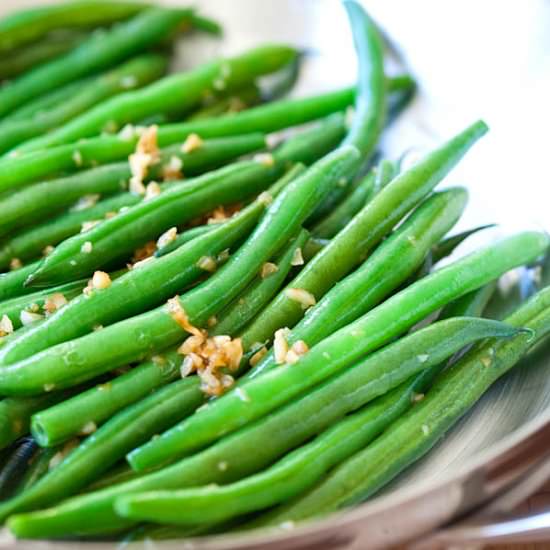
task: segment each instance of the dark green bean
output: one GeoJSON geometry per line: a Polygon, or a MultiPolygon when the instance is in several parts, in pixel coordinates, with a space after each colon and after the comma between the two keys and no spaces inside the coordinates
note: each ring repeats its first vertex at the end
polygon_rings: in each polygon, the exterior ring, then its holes
{"type": "Polygon", "coordinates": [[[82,113],[93,106],[108,98],[129,90],[139,88],[156,80],[165,73],[167,66],[167,61],[164,56],[149,54],[135,58],[89,82],[87,86],[61,104],[29,119],[7,121],[0,123],[0,154],[21,144],[21,151],[25,148],[24,142],[50,131],[82,113]]]}
{"type": "Polygon", "coordinates": [[[238,389],[230,391],[180,425],[177,431],[177,443],[169,449],[165,448],[156,456],[156,452],[149,451],[144,460],[143,453],[134,452],[130,464],[138,470],[171,460],[207,445],[222,436],[256,419],[263,417],[289,400],[305,392],[314,385],[338,372],[361,357],[399,335],[435,310],[456,298],[486,284],[510,269],[533,260],[544,252],[550,241],[543,233],[525,232],[475,252],[420,280],[390,298],[354,322],[340,329],[315,346],[295,364],[283,365],[256,378],[239,385],[238,389]]]}
{"type": "Polygon", "coordinates": [[[538,342],[550,333],[550,293],[548,289],[541,292],[505,320],[509,325],[527,327],[531,332],[516,336],[508,342],[490,340],[487,344],[477,346],[438,378],[424,399],[417,404],[370,445],[335,469],[328,478],[304,496],[268,517],[264,523],[274,525],[286,520],[297,520],[316,515],[323,515],[338,508],[364,500],[376,492],[404,469],[427,453],[462,416],[472,407],[491,385],[511,368],[538,342]]]}
{"type": "Polygon", "coordinates": [[[17,511],[29,510],[59,501],[83,488],[113,465],[127,452],[159,431],[165,429],[193,410],[202,400],[202,394],[192,379],[183,379],[156,390],[153,394],[122,410],[87,438],[77,447],[56,467],[25,492],[19,494],[0,506],[0,519],[17,511]]]}
{"type": "MultiPolygon", "coordinates": [[[[86,137],[98,135],[107,128],[121,129],[127,123],[138,122],[150,116],[159,114],[172,115],[184,113],[200,104],[206,90],[227,89],[239,88],[254,81],[258,77],[276,71],[295,58],[295,51],[288,46],[268,45],[263,47],[259,47],[235,57],[213,61],[187,72],[170,75],[140,90],[130,91],[108,100],[94,107],[55,130],[20,147],[18,151],[27,152],[73,142],[86,137]]],[[[171,16],[177,23],[177,11],[171,16]]]]}
{"type": "Polygon", "coordinates": [[[144,11],[129,21],[103,33],[96,33],[74,50],[29,72],[0,88],[0,116],[4,115],[26,102],[73,80],[115,64],[158,43],[177,28],[189,14],[189,10],[164,9],[155,8],[144,11]]]}

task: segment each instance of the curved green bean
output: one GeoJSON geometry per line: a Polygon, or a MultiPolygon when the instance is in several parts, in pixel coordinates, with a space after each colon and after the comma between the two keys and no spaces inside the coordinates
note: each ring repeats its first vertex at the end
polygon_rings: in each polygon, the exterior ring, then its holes
{"type": "Polygon", "coordinates": [[[49,284],[77,277],[81,274],[91,274],[96,269],[110,263],[127,259],[136,248],[157,237],[171,227],[181,224],[222,204],[230,204],[238,202],[262,191],[271,182],[281,175],[290,162],[310,163],[329,151],[337,145],[344,133],[343,120],[341,116],[332,117],[321,126],[290,139],[279,147],[270,157],[261,156],[251,160],[244,160],[190,181],[170,185],[167,190],[153,200],[145,201],[123,213],[65,242],[46,258],[26,284],[38,285],[49,284]],[[88,241],[92,250],[82,248],[88,241]]]}
{"type": "Polygon", "coordinates": [[[29,119],[5,121],[0,124],[0,153],[10,150],[20,144],[21,151],[25,149],[24,142],[50,131],[82,113],[93,106],[108,98],[129,90],[139,88],[156,80],[165,73],[167,66],[167,59],[161,55],[147,54],[136,58],[94,79],[86,86],[59,105],[29,119]]]}
{"type": "MultiPolygon", "coordinates": [[[[276,71],[292,60],[296,54],[292,48],[280,45],[269,45],[253,49],[239,56],[210,62],[190,71],[168,76],[140,90],[130,91],[108,100],[94,107],[46,135],[28,142],[18,150],[24,153],[58,145],[70,143],[86,137],[97,135],[107,128],[121,129],[126,123],[138,122],[152,115],[163,114],[171,115],[184,113],[200,104],[206,90],[221,88],[228,89],[239,88],[260,76],[276,71]]],[[[172,19],[178,20],[172,13],[172,19]]]]}
{"type": "Polygon", "coordinates": [[[94,34],[77,48],[58,58],[34,69],[0,88],[0,116],[3,116],[26,102],[67,83],[117,63],[158,43],[177,28],[189,14],[188,10],[152,8],[143,12],[132,19],[104,33],[94,34]]]}

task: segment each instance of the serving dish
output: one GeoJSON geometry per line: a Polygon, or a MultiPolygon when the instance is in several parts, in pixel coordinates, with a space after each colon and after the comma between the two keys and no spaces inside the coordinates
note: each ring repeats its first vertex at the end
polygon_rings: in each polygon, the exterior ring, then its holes
{"type": "MultiPolygon", "coordinates": [[[[404,475],[380,497],[356,509],[328,519],[281,533],[207,539],[199,541],[154,543],[154,547],[181,548],[377,548],[423,535],[481,504],[545,462],[545,423],[550,418],[549,361],[543,352],[527,366],[516,369],[492,389],[477,406],[428,457],[404,475]],[[521,460],[525,453],[530,460],[521,460]]],[[[267,39],[289,41],[305,48],[308,54],[302,76],[294,94],[299,95],[352,82],[354,73],[354,58],[344,16],[336,2],[330,0],[240,1],[205,0],[198,5],[206,13],[216,14],[226,25],[227,33],[222,42],[199,38],[181,49],[178,63],[183,67],[194,65],[218,53],[230,54],[267,39]]],[[[499,233],[527,224],[545,227],[538,200],[529,184],[522,189],[521,200],[515,216],[509,218],[512,196],[509,187],[496,196],[495,189],[507,171],[495,166],[497,157],[509,151],[501,147],[505,140],[495,138],[451,177],[453,181],[463,183],[462,177],[472,192],[471,205],[462,224],[471,226],[488,219],[504,224],[504,228],[486,234],[478,238],[489,240],[499,233]],[[489,172],[481,166],[488,164],[494,168],[493,181],[483,181],[489,172]],[[489,193],[493,194],[491,204],[485,201],[489,193]]],[[[417,75],[421,84],[421,92],[415,103],[388,132],[383,145],[390,157],[402,153],[405,144],[429,145],[465,120],[483,112],[483,100],[476,104],[474,95],[451,116],[442,116],[441,102],[433,101],[435,92],[430,86],[430,75],[419,70],[417,75]]],[[[391,21],[387,21],[379,2],[368,6],[404,57],[399,61],[413,64],[414,50],[399,42],[399,32],[393,33],[391,21]]],[[[17,542],[17,548],[59,548],[63,543],[17,542]]],[[[508,163],[508,183],[513,180],[514,167],[524,166],[528,158],[517,152],[519,157],[508,163]]],[[[3,3],[0,12],[8,11],[15,3],[18,8],[36,2],[3,3]]],[[[110,543],[78,545],[71,541],[66,547],[111,547],[110,543]]],[[[497,111],[490,113],[497,123],[493,133],[500,132],[499,116],[505,116],[497,111]]],[[[11,547],[15,542],[5,535],[0,542],[0,547],[11,547]]],[[[465,97],[457,90],[452,94],[456,103],[465,97]]],[[[462,79],[467,80],[473,75],[464,70],[462,79]]]]}

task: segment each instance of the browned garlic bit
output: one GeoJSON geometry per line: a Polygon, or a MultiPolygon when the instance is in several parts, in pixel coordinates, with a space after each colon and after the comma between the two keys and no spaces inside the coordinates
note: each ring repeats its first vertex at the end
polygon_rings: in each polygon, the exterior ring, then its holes
{"type": "Polygon", "coordinates": [[[264,346],[263,346],[250,358],[249,363],[251,367],[255,367],[263,358],[267,353],[268,349],[264,346]]]}
{"type": "Polygon", "coordinates": [[[89,295],[91,294],[93,290],[101,290],[109,287],[112,282],[109,275],[102,271],[96,271],[90,281],[88,281],[88,285],[83,290],[84,294],[89,295]]]}
{"type": "Polygon", "coordinates": [[[282,328],[275,332],[273,348],[275,361],[278,364],[293,364],[297,362],[301,356],[306,354],[309,350],[309,348],[306,343],[302,340],[297,341],[289,347],[287,340],[290,333],[289,328],[282,328]]]}
{"type": "Polygon", "coordinates": [[[84,253],[88,254],[92,252],[93,246],[91,242],[89,241],[85,241],[81,247],[81,252],[84,253]]]}
{"type": "Polygon", "coordinates": [[[290,299],[297,302],[301,305],[304,310],[316,304],[316,300],[314,296],[309,292],[304,289],[294,288],[289,288],[284,291],[286,296],[290,299]]]}
{"type": "Polygon", "coordinates": [[[261,279],[265,279],[270,275],[277,272],[279,267],[275,264],[271,262],[267,262],[262,265],[260,272],[261,279]]]}
{"type": "Polygon", "coordinates": [[[23,265],[22,261],[18,258],[12,258],[9,265],[10,270],[16,270],[22,267],[23,265]]]}
{"type": "Polygon", "coordinates": [[[160,195],[161,193],[161,188],[160,186],[157,182],[153,181],[146,186],[144,199],[145,201],[150,200],[160,195]]]}
{"type": "Polygon", "coordinates": [[[132,263],[135,266],[136,263],[144,260],[149,258],[153,256],[157,248],[157,243],[154,241],[150,241],[141,247],[135,250],[132,259],[132,263]]]}
{"type": "Polygon", "coordinates": [[[190,133],[186,139],[181,148],[182,152],[187,154],[192,152],[198,149],[203,145],[203,141],[198,134],[194,133],[190,133]]]}
{"type": "Polygon", "coordinates": [[[208,272],[213,272],[215,271],[217,267],[217,263],[215,259],[210,256],[202,256],[198,261],[196,265],[201,269],[208,272]]]}
{"type": "Polygon", "coordinates": [[[291,263],[292,266],[300,266],[305,264],[304,260],[301,247],[299,247],[295,249],[291,263]]]}
{"type": "Polygon", "coordinates": [[[209,337],[207,331],[192,326],[177,297],[168,301],[168,310],[173,319],[190,335],[179,347],[178,352],[185,356],[180,370],[182,378],[196,372],[201,381],[201,390],[208,395],[219,396],[234,383],[234,378],[223,370],[228,369],[231,373],[238,368],[243,355],[241,338],[233,339],[229,336],[221,335],[209,337]]]}
{"type": "Polygon", "coordinates": [[[164,181],[178,180],[183,178],[183,171],[182,173],[183,165],[183,161],[177,156],[173,155],[170,158],[168,163],[163,166],[162,171],[162,176],[164,181]]]}
{"type": "Polygon", "coordinates": [[[54,293],[46,298],[43,308],[47,314],[52,314],[63,307],[63,306],[67,305],[68,302],[65,296],[61,293],[54,293]]]}
{"type": "Polygon", "coordinates": [[[7,315],[3,315],[1,319],[0,320],[0,337],[3,337],[8,335],[14,332],[14,329],[13,324],[9,317],[7,315]]]}
{"type": "Polygon", "coordinates": [[[160,249],[166,246],[174,241],[177,237],[177,227],[172,227],[162,234],[159,238],[156,243],[156,248],[160,249]]]}
{"type": "Polygon", "coordinates": [[[54,251],[54,247],[51,245],[47,245],[42,251],[42,255],[44,256],[48,256],[50,254],[54,251]]]}
{"type": "Polygon", "coordinates": [[[130,192],[137,194],[145,194],[145,187],[143,182],[148,173],[149,167],[158,162],[160,158],[157,140],[157,136],[158,126],[152,125],[144,130],[141,134],[136,147],[136,152],[129,156],[129,163],[132,176],[130,177],[129,188],[130,192]]]}
{"type": "Polygon", "coordinates": [[[273,201],[273,197],[269,192],[265,191],[261,193],[257,196],[257,201],[265,205],[265,206],[269,206],[273,201]]]}

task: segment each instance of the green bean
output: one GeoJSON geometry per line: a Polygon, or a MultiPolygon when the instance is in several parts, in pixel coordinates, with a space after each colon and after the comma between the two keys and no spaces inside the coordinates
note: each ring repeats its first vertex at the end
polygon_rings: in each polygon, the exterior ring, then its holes
{"type": "Polygon", "coordinates": [[[550,331],[550,292],[545,289],[505,320],[508,324],[529,328],[531,333],[518,335],[508,342],[490,342],[476,347],[438,378],[424,399],[398,420],[385,432],[369,446],[336,468],[327,479],[301,498],[268,517],[265,523],[276,524],[286,520],[297,520],[316,515],[323,515],[338,508],[364,500],[376,492],[405,468],[426,454],[462,416],[472,407],[491,385],[517,363],[521,357],[550,331]]]}
{"type": "Polygon", "coordinates": [[[79,0],[81,1],[45,7],[34,8],[14,13],[0,21],[0,51],[6,52],[38,40],[52,31],[63,28],[92,28],[116,22],[133,16],[147,8],[149,4],[142,2],[112,2],[79,0]]]}
{"type": "MultiPolygon", "coordinates": [[[[432,244],[440,239],[442,235],[456,222],[465,206],[466,193],[459,189],[436,194],[425,202],[384,244],[379,247],[371,257],[360,269],[338,284],[313,308],[304,319],[287,337],[287,343],[292,344],[302,339],[310,348],[338,329],[357,319],[378,303],[419,265],[432,244]],[[400,258],[399,266],[395,266],[395,257],[400,258]]],[[[157,441],[148,444],[132,453],[132,464],[146,463],[153,457],[156,461],[162,456],[171,455],[178,446],[181,436],[186,437],[180,426],[176,426],[157,441]]],[[[259,363],[244,380],[255,377],[277,365],[272,352],[265,357],[259,363]]]]}
{"type": "Polygon", "coordinates": [[[469,237],[478,232],[489,228],[494,227],[494,223],[480,226],[464,231],[456,235],[451,236],[444,239],[433,248],[433,263],[436,263],[442,259],[452,254],[459,245],[469,237]]]}
{"type": "MultiPolygon", "coordinates": [[[[466,153],[469,149],[488,129],[483,122],[478,121],[427,155],[414,166],[397,176],[372,199],[354,218],[298,275],[287,287],[304,289],[318,299],[339,280],[354,268],[385,235],[442,180],[466,153]]],[[[278,328],[292,327],[302,318],[304,311],[300,304],[288,298],[283,291],[265,309],[248,328],[245,343],[245,348],[256,342],[268,341],[278,328]]]]}
{"type": "MultiPolygon", "coordinates": [[[[25,536],[57,537],[62,536],[112,532],[128,527],[132,523],[117,516],[113,508],[116,497],[139,492],[162,489],[174,489],[190,486],[198,486],[213,482],[226,484],[263,469],[283,454],[328,428],[351,411],[359,409],[369,398],[371,388],[362,384],[356,385],[356,380],[369,379],[368,365],[363,368],[356,367],[343,373],[338,377],[319,386],[301,399],[294,401],[265,419],[223,439],[211,448],[160,471],[148,474],[131,481],[96,492],[73,498],[51,509],[21,517],[21,522],[25,522],[25,536]],[[93,516],[95,521],[92,525],[88,518],[93,516]]],[[[446,325],[439,325],[439,330],[448,330],[454,324],[455,328],[462,324],[462,335],[477,339],[475,331],[469,321],[458,320],[446,325]]],[[[396,352],[404,347],[385,349],[385,353],[398,362],[394,366],[399,369],[401,354],[396,352]]],[[[438,350],[449,349],[442,338],[435,340],[438,350]]],[[[418,367],[419,362],[415,354],[410,363],[418,367]]],[[[486,323],[485,330],[494,331],[496,324],[491,328],[486,323]]],[[[509,329],[500,325],[503,332],[511,333],[509,329]]],[[[4,508],[0,508],[0,516],[4,515],[4,508]]],[[[435,351],[431,359],[436,359],[435,351]]]]}
{"type": "MultiPolygon", "coordinates": [[[[182,232],[171,242],[160,248],[155,253],[155,257],[161,257],[175,250],[184,244],[213,230],[219,225],[222,226],[228,222],[222,221],[217,224],[207,224],[193,227],[182,232]]],[[[305,168],[304,164],[298,163],[293,166],[293,167],[287,174],[289,181],[302,173],[305,168]]]]}
{"type": "Polygon", "coordinates": [[[15,330],[19,329],[22,325],[21,316],[21,311],[26,310],[31,311],[34,307],[38,308],[37,313],[43,312],[44,306],[49,298],[56,294],[62,294],[65,300],[69,301],[81,294],[88,281],[84,279],[65,284],[29,294],[28,294],[0,302],[0,317],[7,316],[10,320],[15,330]]]}
{"type": "MultiPolygon", "coordinates": [[[[0,268],[9,266],[12,259],[16,258],[24,261],[33,260],[42,254],[46,247],[55,245],[73,235],[80,232],[85,222],[101,220],[104,216],[117,213],[119,209],[138,203],[142,199],[138,196],[128,193],[123,193],[105,199],[94,205],[84,209],[76,208],[43,223],[27,229],[17,234],[0,247],[0,268]]],[[[33,267],[25,266],[27,271],[20,283],[21,289],[28,293],[36,291],[31,287],[22,287],[23,282],[38,265],[38,261],[33,267]]],[[[0,290],[0,299],[4,299],[4,292],[0,290]]],[[[0,289],[2,288],[2,275],[0,275],[0,289]]]]}
{"type": "Polygon", "coordinates": [[[85,487],[100,474],[106,471],[131,449],[172,424],[193,410],[202,400],[201,392],[191,379],[183,379],[159,389],[151,395],[122,410],[87,438],[67,456],[65,460],[28,490],[16,496],[0,506],[0,519],[17,511],[29,510],[59,501],[85,487]]]}
{"type": "Polygon", "coordinates": [[[224,309],[219,315],[221,319],[215,326],[211,332],[218,335],[236,335],[261,309],[273,296],[282,285],[291,269],[296,250],[300,250],[307,240],[309,235],[306,230],[301,230],[289,247],[278,254],[272,263],[276,266],[276,271],[265,276],[259,275],[241,295],[224,309]]]}
{"type": "MultiPolygon", "coordinates": [[[[246,513],[269,507],[300,493],[320,479],[331,468],[360,450],[409,407],[418,385],[406,381],[412,375],[441,362],[472,341],[484,338],[478,330],[484,331],[487,321],[470,318],[456,318],[437,323],[414,333],[379,351],[343,375],[348,379],[347,387],[364,393],[366,402],[383,394],[380,400],[344,419],[308,444],[299,448],[265,471],[230,485],[201,487],[176,491],[161,491],[127,496],[116,501],[115,510],[123,516],[132,519],[174,524],[200,524],[221,521],[246,513]],[[384,379],[377,392],[367,389],[382,371],[384,379]],[[351,383],[349,372],[369,372],[373,379],[363,374],[351,383]],[[400,386],[396,392],[385,394],[402,383],[407,384],[406,392],[400,386]],[[392,367],[404,373],[392,372],[392,367]],[[411,365],[410,371],[405,365],[411,365]]],[[[514,336],[518,331],[503,324],[484,333],[485,337],[493,336],[492,330],[505,337],[514,336]]]]}
{"type": "Polygon", "coordinates": [[[168,34],[175,30],[188,14],[187,10],[153,8],[138,15],[129,21],[103,33],[96,33],[77,48],[58,58],[34,69],[0,88],[0,116],[3,116],[28,101],[69,82],[115,64],[156,44],[168,34]]]}
{"type": "MultiPolygon", "coordinates": [[[[21,336],[13,345],[7,344],[1,360],[9,363],[28,357],[48,347],[90,332],[96,325],[107,325],[154,307],[194,281],[204,272],[197,264],[202,257],[215,257],[224,250],[231,247],[248,235],[266,208],[265,200],[260,199],[255,201],[221,227],[216,227],[208,234],[181,247],[175,252],[156,261],[145,264],[117,280],[107,289],[74,300],[59,312],[45,320],[43,328],[21,336]]],[[[269,189],[269,194],[274,197],[296,176],[300,169],[296,168],[291,170],[269,189]]]]}
{"type": "Polygon", "coordinates": [[[352,219],[373,197],[378,191],[393,179],[394,175],[394,170],[387,170],[392,164],[383,163],[376,171],[372,171],[359,181],[355,188],[351,190],[350,194],[325,217],[314,226],[312,230],[312,234],[319,238],[332,238],[348,224],[352,219]]]}
{"type": "MultiPolygon", "coordinates": [[[[302,223],[333,183],[357,167],[359,158],[358,150],[351,146],[346,146],[324,157],[300,177],[292,181],[275,199],[250,237],[222,268],[198,286],[189,291],[180,299],[180,303],[193,325],[204,326],[209,318],[216,314],[229,303],[246,287],[264,262],[272,256],[302,223]]],[[[43,391],[44,386],[60,388],[74,385],[115,367],[139,359],[145,355],[167,347],[180,340],[185,331],[173,317],[173,305],[164,306],[82,337],[77,341],[69,341],[0,369],[0,393],[32,394],[43,391]]],[[[18,346],[14,345],[12,351],[16,351],[18,346]]]]}
{"type": "Polygon", "coordinates": [[[224,88],[230,89],[237,88],[254,81],[257,77],[276,71],[293,59],[295,51],[288,46],[268,45],[254,49],[235,57],[210,62],[188,72],[170,75],[140,90],[130,91],[108,100],[94,107],[50,133],[25,144],[19,151],[27,152],[73,142],[86,137],[97,135],[107,128],[118,129],[130,122],[137,122],[152,115],[163,114],[169,115],[185,113],[200,103],[206,90],[224,88]]]}
{"type": "Polygon", "coordinates": [[[187,122],[201,120],[228,114],[238,112],[255,105],[261,102],[261,93],[257,85],[253,84],[245,87],[234,92],[227,96],[223,96],[215,101],[200,108],[186,119],[187,122]]]}
{"type": "Polygon", "coordinates": [[[66,397],[67,393],[51,393],[29,398],[7,398],[0,401],[0,449],[5,447],[23,435],[28,433],[31,415],[35,412],[50,406],[66,397]]]}
{"type": "MultiPolygon", "coordinates": [[[[287,343],[292,344],[303,339],[310,348],[336,330],[352,322],[378,304],[414,272],[422,262],[432,245],[440,239],[458,220],[466,205],[467,193],[461,188],[434,194],[419,206],[373,253],[360,268],[341,281],[323,297],[293,329],[287,337],[287,343]],[[395,258],[399,258],[399,264],[395,263],[395,258]]],[[[276,365],[272,351],[249,373],[248,378],[254,378],[276,365]]]]}
{"type": "Polygon", "coordinates": [[[0,154],[22,144],[16,150],[25,150],[24,142],[58,127],[92,107],[108,98],[129,90],[139,88],[156,80],[165,73],[167,66],[167,59],[161,55],[148,54],[133,59],[91,81],[87,86],[58,106],[30,119],[0,122],[0,154]]]}
{"type": "Polygon", "coordinates": [[[171,460],[207,445],[223,435],[267,414],[291,399],[306,392],[309,388],[341,370],[361,357],[399,335],[432,312],[450,301],[487,283],[513,267],[532,261],[548,248],[549,240],[543,233],[526,232],[511,237],[493,245],[475,252],[456,262],[418,281],[402,291],[394,295],[359,319],[335,332],[315,346],[295,364],[281,366],[239,385],[239,389],[230,391],[183,423],[177,429],[177,439],[172,435],[173,445],[167,445],[157,452],[154,447],[161,448],[161,443],[153,444],[147,453],[134,452],[130,463],[134,469],[138,470],[171,460]]]}
{"type": "Polygon", "coordinates": [[[94,76],[89,76],[70,83],[55,90],[39,97],[29,102],[7,115],[2,119],[2,123],[9,121],[18,121],[27,119],[38,116],[52,108],[56,108],[61,104],[70,99],[76,94],[86,87],[89,83],[93,81],[94,76]]]}
{"type": "Polygon", "coordinates": [[[343,118],[337,115],[325,122],[322,128],[316,128],[302,135],[296,136],[280,146],[266,162],[264,155],[257,159],[244,160],[216,171],[212,171],[194,180],[177,185],[171,184],[167,190],[153,200],[142,202],[131,209],[93,228],[84,234],[75,236],[61,245],[47,257],[29,279],[27,284],[38,285],[49,284],[77,277],[81,274],[90,274],[97,268],[127,259],[136,248],[153,239],[174,225],[181,224],[222,204],[231,204],[247,198],[264,190],[265,186],[281,175],[288,164],[296,161],[309,163],[336,146],[344,133],[343,118]],[[82,247],[89,241],[88,249],[82,247]]]}
{"type": "Polygon", "coordinates": [[[5,56],[0,62],[0,80],[13,78],[40,64],[67,52],[81,42],[86,35],[83,33],[61,33],[49,36],[44,40],[40,42],[15,51],[9,56],[5,56]]]}
{"type": "Polygon", "coordinates": [[[24,286],[24,282],[28,277],[38,266],[38,262],[32,263],[9,272],[0,274],[0,303],[11,298],[33,293],[33,289],[24,286]]]}
{"type": "MultiPolygon", "coordinates": [[[[2,217],[0,224],[0,234],[6,234],[14,229],[34,224],[35,220],[54,216],[57,212],[62,211],[86,195],[107,195],[127,190],[131,174],[129,162],[121,162],[102,166],[60,178],[28,186],[0,200],[0,210],[2,217]]],[[[160,150],[160,160],[151,168],[145,180],[156,180],[163,177],[162,170],[174,157],[180,159],[185,167],[185,174],[191,176],[201,174],[241,155],[261,149],[265,147],[265,137],[261,134],[245,134],[247,135],[206,140],[199,149],[188,153],[183,153],[180,147],[173,146],[160,150]]],[[[161,187],[169,190],[174,184],[170,183],[161,187]]]]}
{"type": "Polygon", "coordinates": [[[150,393],[156,389],[173,381],[179,374],[179,367],[181,363],[181,357],[175,353],[169,353],[160,355],[120,376],[104,383],[99,384],[69,399],[48,408],[44,408],[33,416],[31,420],[31,432],[38,443],[44,447],[57,445],[81,433],[86,426],[99,426],[123,408],[146,397],[150,393]]]}
{"type": "MultiPolygon", "coordinates": [[[[181,143],[192,133],[197,133],[203,138],[218,137],[256,132],[272,132],[285,128],[302,124],[343,110],[354,101],[354,88],[348,88],[317,96],[279,101],[222,117],[195,122],[166,125],[159,128],[158,135],[159,143],[162,147],[176,143],[181,143]]],[[[75,155],[82,159],[82,167],[125,159],[134,152],[138,137],[129,138],[118,136],[102,136],[81,141],[75,144],[64,145],[14,158],[0,159],[0,190],[9,189],[54,174],[66,171],[73,171],[77,168],[74,161],[75,155]]]]}

